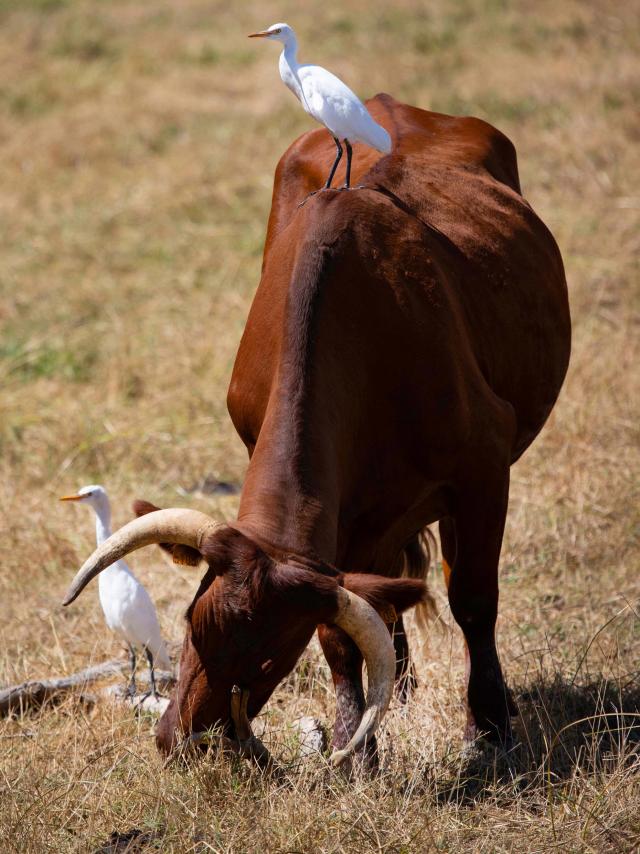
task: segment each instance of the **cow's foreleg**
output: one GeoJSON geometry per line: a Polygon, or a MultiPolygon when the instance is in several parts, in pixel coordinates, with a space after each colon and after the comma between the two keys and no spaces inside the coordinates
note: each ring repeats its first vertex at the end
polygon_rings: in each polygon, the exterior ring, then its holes
{"type": "Polygon", "coordinates": [[[446,520],[441,531],[446,576],[449,569],[448,594],[452,613],[463,631],[467,646],[468,694],[468,717],[466,738],[471,739],[483,732],[490,740],[506,745],[512,742],[510,717],[517,712],[504,681],[495,643],[495,628],[498,604],[498,565],[508,499],[508,469],[498,481],[484,480],[481,489],[466,489],[460,495],[454,521],[446,520]]]}
{"type": "MultiPolygon", "coordinates": [[[[333,750],[340,750],[345,746],[357,729],[365,707],[365,701],[362,680],[362,668],[363,660],[360,651],[350,638],[340,629],[334,626],[323,625],[318,627],[318,633],[323,652],[331,670],[336,696],[336,715],[331,746],[333,750]]],[[[355,762],[359,760],[373,769],[377,768],[378,761],[375,735],[367,743],[364,749],[354,756],[355,762]]],[[[344,768],[349,769],[351,763],[345,762],[344,768]]]]}

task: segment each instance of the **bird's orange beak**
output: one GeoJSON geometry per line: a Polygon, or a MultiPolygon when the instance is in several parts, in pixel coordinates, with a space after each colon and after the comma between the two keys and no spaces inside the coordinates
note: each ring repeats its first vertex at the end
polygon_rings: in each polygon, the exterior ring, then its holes
{"type": "Polygon", "coordinates": [[[59,501],[76,501],[80,500],[84,496],[79,495],[75,494],[77,495],[72,495],[60,497],[59,501]]]}
{"type": "Polygon", "coordinates": [[[259,38],[266,37],[270,35],[270,31],[261,31],[256,33],[250,34],[247,36],[250,38],[259,38]]]}

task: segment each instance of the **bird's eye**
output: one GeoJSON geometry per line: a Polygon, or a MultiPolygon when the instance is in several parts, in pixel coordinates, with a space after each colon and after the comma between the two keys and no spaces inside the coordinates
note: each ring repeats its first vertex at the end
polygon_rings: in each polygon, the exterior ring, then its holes
{"type": "Polygon", "coordinates": [[[278,34],[282,32],[283,31],[279,28],[274,31],[277,35],[278,34]]]}

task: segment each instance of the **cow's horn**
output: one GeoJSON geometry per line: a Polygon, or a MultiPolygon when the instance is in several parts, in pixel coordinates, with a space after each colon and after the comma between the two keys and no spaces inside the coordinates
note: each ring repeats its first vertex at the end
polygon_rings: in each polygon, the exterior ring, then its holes
{"type": "Polygon", "coordinates": [[[133,520],[118,530],[96,549],[83,565],[72,582],[63,601],[65,606],[73,602],[88,583],[103,570],[132,551],[153,543],[169,543],[186,545],[199,550],[205,535],[215,530],[220,525],[205,514],[196,510],[175,508],[155,511],[133,520]]]}
{"type": "Polygon", "coordinates": [[[333,622],[344,630],[355,642],[364,656],[368,677],[368,689],[365,709],[360,723],[356,732],[344,748],[333,753],[330,760],[335,767],[341,765],[347,758],[364,745],[367,739],[372,736],[387,710],[392,695],[395,673],[395,652],[389,631],[376,611],[362,598],[343,588],[339,588],[339,599],[338,612],[333,622]]]}

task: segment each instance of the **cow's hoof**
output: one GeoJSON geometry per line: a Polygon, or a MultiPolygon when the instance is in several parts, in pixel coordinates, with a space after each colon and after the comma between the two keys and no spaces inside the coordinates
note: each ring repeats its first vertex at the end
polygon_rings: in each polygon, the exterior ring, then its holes
{"type": "Polygon", "coordinates": [[[506,718],[501,724],[497,726],[486,720],[479,723],[470,715],[469,716],[464,735],[464,741],[465,745],[476,744],[481,741],[497,749],[509,752],[515,747],[517,743],[513,733],[510,719],[506,718]]]}

